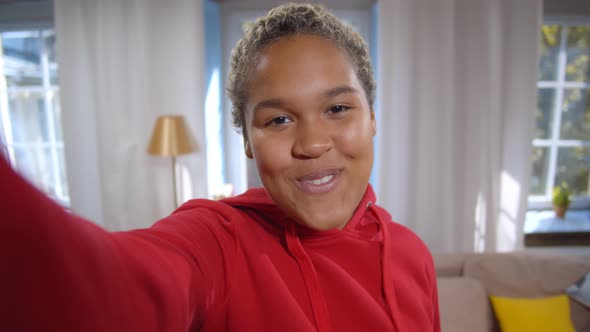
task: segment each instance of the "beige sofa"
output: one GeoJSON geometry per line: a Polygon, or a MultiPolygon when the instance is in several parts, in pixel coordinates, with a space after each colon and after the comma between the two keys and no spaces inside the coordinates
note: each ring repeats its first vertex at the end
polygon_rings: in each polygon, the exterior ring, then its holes
{"type": "MultiPolygon", "coordinates": [[[[525,298],[545,297],[562,294],[566,288],[590,271],[590,255],[582,256],[569,256],[522,252],[506,254],[464,254],[434,255],[438,281],[442,332],[475,332],[500,331],[489,300],[489,295],[525,298]]],[[[571,317],[577,332],[590,332],[590,310],[570,299],[571,317]]]]}

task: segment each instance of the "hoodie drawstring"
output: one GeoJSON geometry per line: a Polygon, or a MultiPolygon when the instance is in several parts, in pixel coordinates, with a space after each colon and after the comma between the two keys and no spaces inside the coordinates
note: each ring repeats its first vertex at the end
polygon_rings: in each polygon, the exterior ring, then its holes
{"type": "Polygon", "coordinates": [[[397,332],[404,332],[405,330],[403,326],[400,313],[396,301],[395,288],[392,281],[391,260],[391,255],[389,242],[390,238],[389,229],[385,223],[391,221],[391,218],[385,211],[381,211],[375,208],[369,201],[368,208],[375,216],[378,221],[382,231],[383,238],[381,256],[382,286],[384,291],[386,303],[389,308],[392,321],[395,327],[397,332]]]}
{"type": "Polygon", "coordinates": [[[316,325],[318,332],[331,332],[332,330],[329,314],[324,296],[320,286],[319,280],[317,274],[310,258],[303,248],[301,244],[294,225],[289,223],[288,229],[285,233],[287,246],[289,251],[293,256],[297,262],[301,270],[306,287],[308,291],[308,295],[310,299],[316,325]]]}
{"type": "MultiPolygon", "coordinates": [[[[289,224],[285,233],[287,248],[297,262],[301,270],[310,300],[316,325],[319,332],[330,332],[332,331],[327,304],[320,286],[318,277],[312,262],[308,255],[302,246],[294,224],[289,224]]],[[[389,230],[386,224],[391,218],[387,213],[376,208],[370,201],[367,206],[368,210],[374,214],[379,223],[382,233],[381,267],[382,277],[382,286],[385,298],[386,304],[389,309],[390,316],[397,332],[405,332],[402,322],[401,317],[396,301],[395,288],[393,284],[391,266],[390,237],[389,230]]]]}

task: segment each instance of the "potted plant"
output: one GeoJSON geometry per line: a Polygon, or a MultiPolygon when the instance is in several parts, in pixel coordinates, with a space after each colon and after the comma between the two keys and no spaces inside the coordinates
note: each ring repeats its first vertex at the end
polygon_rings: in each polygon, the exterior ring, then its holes
{"type": "Polygon", "coordinates": [[[558,186],[554,187],[553,190],[552,200],[553,204],[553,208],[555,212],[557,218],[563,219],[565,218],[565,214],[570,204],[571,200],[571,194],[568,187],[565,182],[558,186]]]}

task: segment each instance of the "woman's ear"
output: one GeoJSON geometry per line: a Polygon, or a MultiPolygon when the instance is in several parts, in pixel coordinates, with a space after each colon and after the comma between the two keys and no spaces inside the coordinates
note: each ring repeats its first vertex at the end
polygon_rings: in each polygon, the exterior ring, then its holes
{"type": "Polygon", "coordinates": [[[253,159],[253,156],[250,144],[248,140],[246,138],[244,141],[244,147],[246,156],[250,159],[253,159]]]}

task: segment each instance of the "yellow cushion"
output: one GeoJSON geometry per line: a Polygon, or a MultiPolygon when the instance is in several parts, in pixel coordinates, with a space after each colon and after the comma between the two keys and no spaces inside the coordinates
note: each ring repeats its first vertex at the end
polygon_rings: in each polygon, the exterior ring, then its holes
{"type": "Polygon", "coordinates": [[[530,299],[501,297],[491,296],[491,301],[502,331],[505,332],[526,332],[530,331],[539,332],[575,332],[570,316],[569,298],[565,295],[551,297],[530,299]]]}

